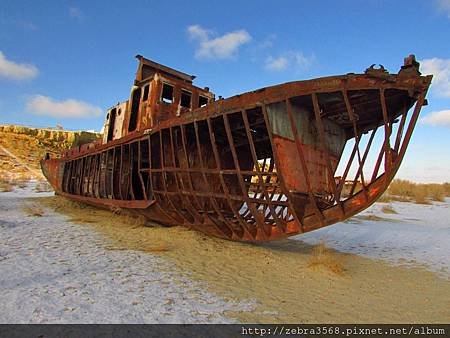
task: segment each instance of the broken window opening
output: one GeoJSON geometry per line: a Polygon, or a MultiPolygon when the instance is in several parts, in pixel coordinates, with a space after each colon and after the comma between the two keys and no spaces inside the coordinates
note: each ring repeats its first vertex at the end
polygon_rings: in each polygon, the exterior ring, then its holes
{"type": "Polygon", "coordinates": [[[143,96],[142,101],[144,102],[148,100],[149,96],[149,85],[146,85],[144,88],[143,96]]]}
{"type": "Polygon", "coordinates": [[[199,98],[199,102],[198,106],[201,107],[203,107],[207,105],[208,103],[208,98],[200,95],[199,98]]]}
{"type": "Polygon", "coordinates": [[[133,91],[132,98],[132,104],[130,114],[130,118],[129,122],[128,131],[131,132],[135,130],[137,126],[137,125],[140,103],[141,90],[142,89],[138,88],[133,91]]]}
{"type": "Polygon", "coordinates": [[[111,111],[109,118],[109,124],[108,128],[107,141],[112,141],[115,127],[116,112],[116,108],[113,108],[111,111]]]}
{"type": "Polygon", "coordinates": [[[162,102],[169,104],[173,103],[173,95],[174,87],[171,85],[164,83],[163,84],[162,93],[161,98],[162,102]]]}
{"type": "Polygon", "coordinates": [[[181,96],[180,105],[183,107],[187,108],[191,108],[191,99],[192,93],[188,91],[182,89],[181,92],[181,96]]]}
{"type": "Polygon", "coordinates": [[[143,189],[139,176],[139,157],[138,142],[135,142],[130,145],[131,155],[131,192],[134,197],[135,200],[143,200],[144,198],[143,189]]]}

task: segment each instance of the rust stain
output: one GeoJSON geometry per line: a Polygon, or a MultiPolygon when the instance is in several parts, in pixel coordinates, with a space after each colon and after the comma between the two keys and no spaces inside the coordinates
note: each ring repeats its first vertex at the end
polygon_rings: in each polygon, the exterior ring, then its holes
{"type": "Polygon", "coordinates": [[[138,56],[139,66],[129,100],[107,109],[104,139],[63,152],[58,159],[42,159],[41,166],[44,174],[57,193],[74,200],[106,208],[128,208],[166,225],[180,224],[213,236],[240,241],[262,241],[273,240],[312,230],[341,221],[367,208],[385,191],[400,166],[431,82],[432,76],[421,76],[415,56],[407,57],[398,74],[389,74],[384,67],[369,67],[364,74],[353,74],[287,83],[265,88],[223,99],[217,99],[209,89],[193,86],[194,77],[138,56]],[[381,133],[383,141],[378,149],[372,141],[381,133]],[[376,160],[368,160],[372,155],[376,160]]]}

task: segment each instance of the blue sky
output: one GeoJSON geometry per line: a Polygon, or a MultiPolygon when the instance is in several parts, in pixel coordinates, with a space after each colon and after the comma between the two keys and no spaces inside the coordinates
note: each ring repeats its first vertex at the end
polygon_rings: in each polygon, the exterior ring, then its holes
{"type": "Polygon", "coordinates": [[[450,181],[450,157],[447,149],[450,142],[450,0],[410,1],[379,0],[359,1],[194,1],[38,1],[0,0],[0,123],[17,123],[42,127],[60,124],[69,129],[101,129],[105,109],[128,98],[137,65],[134,55],[138,54],[196,76],[196,85],[210,87],[212,91],[225,97],[262,87],[290,81],[351,72],[361,72],[372,63],[381,63],[392,72],[397,72],[405,56],[413,52],[422,63],[424,71],[436,74],[428,97],[430,104],[424,109],[398,177],[423,182],[450,181]]]}

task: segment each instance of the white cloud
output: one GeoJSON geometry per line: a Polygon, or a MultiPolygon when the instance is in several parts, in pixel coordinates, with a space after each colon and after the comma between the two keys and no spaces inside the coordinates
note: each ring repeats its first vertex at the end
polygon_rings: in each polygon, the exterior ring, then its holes
{"type": "Polygon", "coordinates": [[[102,109],[100,108],[85,102],[73,99],[69,99],[62,101],[57,101],[50,97],[41,95],[35,95],[28,99],[26,106],[26,110],[30,113],[43,116],[49,116],[57,118],[85,118],[98,116],[102,115],[102,109]]]}
{"type": "Polygon", "coordinates": [[[201,41],[209,40],[208,39],[209,35],[212,34],[212,31],[204,29],[201,26],[197,25],[192,25],[187,28],[187,29],[189,36],[192,39],[197,39],[201,41]]]}
{"type": "Polygon", "coordinates": [[[237,30],[223,35],[223,36],[212,38],[213,32],[209,30],[205,29],[198,25],[192,25],[187,28],[188,35],[192,40],[196,40],[199,44],[195,53],[196,58],[201,59],[229,59],[235,57],[240,46],[241,46],[247,43],[252,39],[249,33],[245,30],[237,30]]]}
{"type": "Polygon", "coordinates": [[[265,64],[265,68],[272,71],[279,71],[284,70],[286,69],[288,65],[288,61],[286,57],[282,56],[278,57],[279,58],[274,58],[271,56],[269,56],[266,60],[265,64]]]}
{"type": "Polygon", "coordinates": [[[448,17],[450,20],[450,0],[436,0],[436,5],[438,10],[445,13],[448,17]]]}
{"type": "Polygon", "coordinates": [[[307,69],[311,67],[315,61],[315,56],[306,56],[301,52],[293,51],[289,51],[275,58],[271,56],[267,57],[265,63],[265,69],[272,71],[282,71],[287,69],[298,70],[302,71],[307,69]]]}
{"type": "Polygon", "coordinates": [[[430,74],[434,75],[433,77],[431,89],[436,91],[436,95],[437,94],[444,97],[450,97],[450,59],[445,59],[434,58],[430,59],[426,59],[421,61],[421,72],[424,74],[430,74]]]}
{"type": "Polygon", "coordinates": [[[24,80],[31,79],[37,76],[39,72],[37,68],[34,65],[22,63],[18,63],[8,60],[0,50],[0,77],[4,77],[19,80],[24,80]]]}
{"type": "Polygon", "coordinates": [[[69,14],[71,18],[82,21],[83,20],[85,16],[83,12],[79,8],[75,7],[70,7],[69,10],[69,14]]]}
{"type": "Polygon", "coordinates": [[[450,129],[450,109],[446,110],[438,111],[430,113],[423,118],[421,120],[422,123],[427,124],[434,126],[438,126],[449,127],[450,129]]]}

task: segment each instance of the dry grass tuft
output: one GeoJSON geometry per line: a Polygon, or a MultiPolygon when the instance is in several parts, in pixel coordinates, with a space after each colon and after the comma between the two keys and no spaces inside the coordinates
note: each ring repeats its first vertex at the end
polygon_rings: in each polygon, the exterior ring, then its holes
{"type": "Polygon", "coordinates": [[[394,208],[390,205],[385,205],[387,206],[383,206],[381,210],[383,213],[390,214],[397,214],[397,213],[394,208]]]}
{"type": "Polygon", "coordinates": [[[397,179],[392,181],[388,189],[387,193],[380,198],[380,202],[401,201],[411,201],[420,204],[430,204],[429,200],[443,202],[446,196],[450,196],[450,183],[438,184],[429,184],[415,183],[410,181],[397,179]]]}
{"type": "Polygon", "coordinates": [[[443,186],[445,191],[445,195],[446,197],[450,197],[450,183],[448,182],[444,183],[443,186]]]}
{"type": "Polygon", "coordinates": [[[413,198],[416,204],[430,204],[427,197],[428,197],[428,190],[426,186],[424,185],[422,186],[417,186],[413,193],[413,198]]]}
{"type": "Polygon", "coordinates": [[[337,275],[344,276],[344,271],[343,264],[342,260],[334,253],[330,249],[329,250],[323,242],[313,247],[311,254],[311,258],[309,259],[308,266],[309,268],[323,267],[337,275]]]}
{"type": "Polygon", "coordinates": [[[435,184],[432,184],[428,185],[428,191],[430,198],[434,201],[443,202],[445,201],[446,193],[445,185],[435,184]]]}
{"type": "Polygon", "coordinates": [[[406,180],[397,179],[392,181],[388,189],[389,194],[397,196],[401,198],[407,199],[414,196],[414,192],[416,189],[416,184],[410,181],[406,180]]]}
{"type": "Polygon", "coordinates": [[[35,204],[29,204],[25,206],[24,206],[23,210],[30,216],[38,217],[42,217],[44,214],[44,212],[42,208],[35,204]]]}

